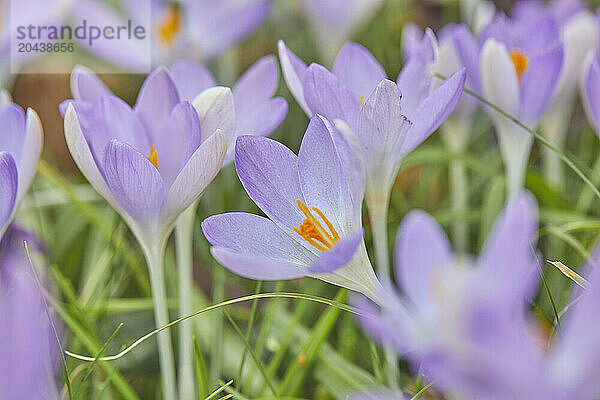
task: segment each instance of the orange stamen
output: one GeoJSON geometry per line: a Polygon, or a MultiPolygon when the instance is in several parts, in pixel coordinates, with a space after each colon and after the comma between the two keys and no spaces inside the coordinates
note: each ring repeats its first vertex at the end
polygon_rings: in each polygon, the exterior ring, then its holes
{"type": "Polygon", "coordinates": [[[520,84],[522,79],[522,78],[526,71],[528,67],[529,61],[525,53],[518,49],[512,49],[509,53],[513,63],[520,84]]]}
{"type": "Polygon", "coordinates": [[[366,107],[365,106],[364,101],[365,97],[366,96],[362,95],[360,97],[360,103],[362,108],[366,107]]]}
{"type": "Polygon", "coordinates": [[[146,157],[155,167],[158,171],[158,155],[157,151],[153,145],[151,145],[150,153],[150,157],[146,157]]]}
{"type": "Polygon", "coordinates": [[[174,40],[176,36],[180,29],[181,21],[181,13],[179,7],[171,6],[166,12],[164,16],[158,25],[157,29],[161,43],[165,45],[170,45],[174,40]]]}
{"type": "Polygon", "coordinates": [[[311,212],[307,206],[303,202],[298,199],[297,204],[299,208],[306,218],[303,221],[299,227],[293,227],[294,231],[301,236],[313,246],[322,251],[326,251],[332,248],[334,244],[340,240],[339,236],[333,225],[318,208],[314,207],[311,209],[317,213],[328,229],[327,231],[323,226],[311,212]]]}

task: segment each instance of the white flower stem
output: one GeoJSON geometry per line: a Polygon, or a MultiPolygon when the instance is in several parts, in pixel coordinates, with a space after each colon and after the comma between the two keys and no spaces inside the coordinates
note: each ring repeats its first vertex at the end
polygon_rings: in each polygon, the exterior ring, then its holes
{"type": "Polygon", "coordinates": [[[385,278],[390,278],[390,268],[388,242],[387,223],[389,197],[388,198],[377,201],[369,202],[369,214],[370,218],[374,244],[377,270],[378,276],[385,278]]]}
{"type": "MultiPolygon", "coordinates": [[[[163,262],[165,245],[152,247],[146,251],[145,254],[149,269],[152,294],[154,304],[155,326],[159,328],[166,325],[170,322],[168,312],[166,291],[164,277],[164,269],[163,262]]],[[[175,374],[175,365],[171,338],[169,329],[158,333],[157,337],[162,384],[164,400],[177,400],[175,374]]]]}
{"type": "MultiPolygon", "coordinates": [[[[179,285],[179,315],[182,317],[191,314],[193,311],[192,299],[193,283],[193,229],[196,210],[199,202],[194,202],[187,210],[182,213],[178,219],[175,230],[175,239],[177,262],[179,285]]],[[[180,400],[190,400],[195,399],[195,393],[193,349],[193,320],[187,320],[181,322],[179,326],[179,387],[180,400]]]]}

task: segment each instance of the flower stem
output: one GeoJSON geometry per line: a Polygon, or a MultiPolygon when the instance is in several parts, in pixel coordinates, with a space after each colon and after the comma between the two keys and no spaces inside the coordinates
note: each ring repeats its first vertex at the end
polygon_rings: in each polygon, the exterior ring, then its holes
{"type": "MultiPolygon", "coordinates": [[[[164,326],[169,323],[169,318],[167,306],[166,287],[165,289],[163,260],[164,254],[164,246],[159,246],[148,249],[145,254],[149,269],[153,300],[154,304],[155,324],[157,328],[164,326]]],[[[175,368],[173,351],[171,338],[169,329],[161,332],[157,335],[160,366],[163,389],[163,394],[164,400],[177,400],[175,378],[175,368]]]]}
{"type": "MultiPolygon", "coordinates": [[[[451,161],[449,168],[450,170],[450,185],[451,205],[453,211],[462,212],[466,210],[468,206],[468,184],[465,166],[463,162],[455,159],[451,161]]],[[[468,241],[468,223],[463,219],[457,219],[457,220],[452,227],[454,243],[456,249],[463,253],[467,251],[468,241]]]]}
{"type": "Polygon", "coordinates": [[[390,274],[390,268],[388,242],[387,221],[389,200],[379,201],[370,203],[369,211],[375,251],[377,271],[378,276],[384,278],[389,278],[390,274]]]}
{"type": "MultiPolygon", "coordinates": [[[[179,313],[181,317],[191,314],[193,311],[192,299],[193,283],[193,251],[192,247],[194,218],[198,203],[194,202],[187,210],[182,213],[178,219],[175,231],[175,239],[179,284],[179,313]]],[[[191,400],[195,398],[193,346],[193,321],[189,320],[182,322],[179,328],[179,392],[181,400],[191,400]]]]}

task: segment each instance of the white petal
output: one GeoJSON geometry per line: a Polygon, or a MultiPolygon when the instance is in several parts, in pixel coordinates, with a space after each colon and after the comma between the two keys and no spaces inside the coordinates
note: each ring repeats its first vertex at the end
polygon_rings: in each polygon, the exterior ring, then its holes
{"type": "Polygon", "coordinates": [[[2,89],[0,92],[0,107],[3,107],[11,103],[12,101],[12,97],[10,93],[6,89],[2,89]]]}
{"type": "Polygon", "coordinates": [[[215,133],[219,129],[225,136],[228,147],[232,149],[235,143],[235,118],[234,99],[230,88],[219,86],[203,90],[191,103],[198,112],[201,128],[201,132],[203,141],[215,133]]]}
{"type": "Polygon", "coordinates": [[[300,60],[287,48],[284,42],[281,39],[278,43],[278,50],[283,76],[287,86],[297,102],[310,119],[312,113],[304,98],[302,78],[299,76],[297,68],[300,69],[306,69],[306,65],[300,60]]]}
{"type": "MultiPolygon", "coordinates": [[[[484,97],[491,102],[513,116],[518,117],[519,105],[519,95],[520,91],[518,77],[512,60],[507,50],[503,44],[493,39],[488,39],[483,47],[480,58],[480,64],[481,78],[484,97]]],[[[498,113],[493,112],[493,118],[502,118],[498,113]]]]}
{"type": "Polygon", "coordinates": [[[21,162],[18,168],[19,178],[19,183],[17,197],[17,203],[19,203],[29,188],[35,175],[41,154],[43,145],[43,129],[38,114],[30,107],[27,111],[25,136],[24,140],[23,149],[24,149],[21,162]]]}

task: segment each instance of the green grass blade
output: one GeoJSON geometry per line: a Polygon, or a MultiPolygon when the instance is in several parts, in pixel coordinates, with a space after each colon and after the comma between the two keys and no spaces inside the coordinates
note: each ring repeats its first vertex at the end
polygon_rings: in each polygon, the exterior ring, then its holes
{"type": "Polygon", "coordinates": [[[210,385],[208,379],[208,374],[206,364],[203,356],[202,351],[198,343],[196,336],[193,336],[194,353],[195,367],[195,373],[197,389],[197,395],[199,399],[203,399],[209,395],[210,385]]]}

